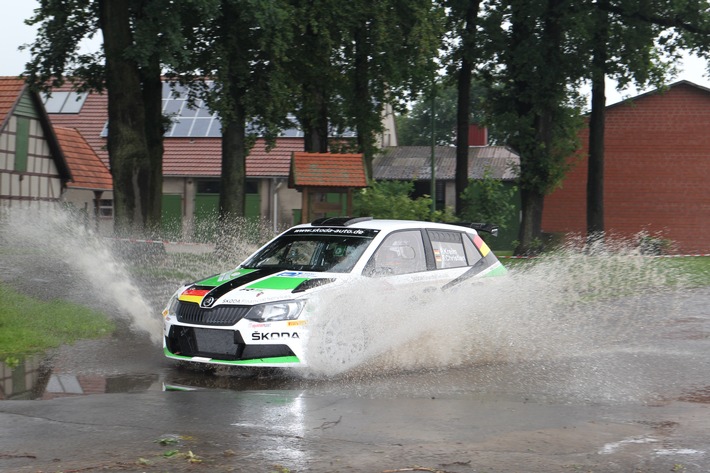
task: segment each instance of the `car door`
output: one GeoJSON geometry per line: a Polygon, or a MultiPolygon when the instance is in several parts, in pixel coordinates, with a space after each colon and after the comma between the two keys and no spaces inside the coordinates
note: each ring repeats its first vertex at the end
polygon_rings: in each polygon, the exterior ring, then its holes
{"type": "Polygon", "coordinates": [[[413,292],[439,290],[445,283],[463,273],[467,269],[455,267],[447,271],[443,268],[437,268],[434,259],[434,254],[427,233],[420,228],[395,231],[387,236],[378,247],[368,262],[362,274],[374,278],[380,278],[390,286],[410,288],[413,292]]]}

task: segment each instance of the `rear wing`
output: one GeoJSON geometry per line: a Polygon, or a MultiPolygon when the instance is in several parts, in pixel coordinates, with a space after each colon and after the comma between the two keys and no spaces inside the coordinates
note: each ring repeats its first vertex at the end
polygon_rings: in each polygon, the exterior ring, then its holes
{"type": "Polygon", "coordinates": [[[491,234],[492,236],[497,237],[499,228],[497,225],[486,223],[456,223],[456,225],[474,229],[478,232],[485,232],[491,234]]]}

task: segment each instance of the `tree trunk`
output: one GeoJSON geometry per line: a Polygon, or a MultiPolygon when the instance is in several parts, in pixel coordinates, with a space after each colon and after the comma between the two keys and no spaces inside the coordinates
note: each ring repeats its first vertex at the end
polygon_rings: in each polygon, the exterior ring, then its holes
{"type": "Polygon", "coordinates": [[[515,250],[515,255],[533,255],[539,252],[542,244],[541,237],[541,225],[544,202],[544,196],[538,192],[530,190],[521,189],[522,215],[521,225],[519,231],[519,242],[518,246],[515,250]]]}
{"type": "Polygon", "coordinates": [[[329,95],[327,91],[329,87],[324,76],[331,69],[330,58],[331,51],[328,45],[323,43],[321,36],[314,30],[313,25],[308,24],[303,36],[304,47],[310,49],[310,56],[305,63],[305,70],[299,71],[303,80],[301,85],[302,95],[301,109],[298,118],[304,133],[304,151],[312,153],[328,153],[328,107],[329,95]]]}
{"type": "Polygon", "coordinates": [[[162,83],[159,57],[154,55],[147,66],[141,69],[143,98],[145,106],[146,122],[146,139],[149,155],[150,168],[146,181],[146,186],[141,196],[144,206],[147,210],[146,215],[146,228],[154,233],[159,233],[162,214],[162,194],[163,172],[162,162],[164,149],[163,142],[165,130],[165,120],[162,114],[162,83]]]}
{"type": "Polygon", "coordinates": [[[219,216],[221,221],[226,221],[232,217],[245,217],[246,160],[246,143],[245,126],[243,120],[235,119],[223,124],[222,133],[222,163],[219,216]]]}
{"type": "Polygon", "coordinates": [[[354,80],[355,96],[354,108],[357,127],[358,150],[363,153],[368,178],[373,176],[372,163],[376,149],[375,130],[372,121],[373,119],[380,120],[379,115],[372,116],[370,90],[369,84],[370,80],[369,64],[368,59],[370,55],[367,46],[365,26],[356,29],[354,36],[355,46],[354,80]]]}
{"type": "Polygon", "coordinates": [[[469,147],[469,136],[471,100],[472,70],[474,61],[472,56],[475,43],[476,20],[477,20],[480,1],[469,1],[466,13],[466,23],[462,47],[462,56],[458,79],[457,128],[455,181],[455,213],[460,216],[465,210],[465,202],[462,195],[469,183],[469,169],[468,165],[469,147]]]}
{"type": "Polygon", "coordinates": [[[128,3],[108,0],[99,0],[100,23],[103,34],[106,63],[106,83],[108,94],[109,133],[107,141],[110,169],[113,179],[114,205],[114,229],[118,235],[133,235],[143,232],[148,210],[142,195],[150,181],[150,161],[145,134],[145,118],[139,73],[137,64],[126,57],[126,52],[133,44],[128,3]]]}
{"type": "Polygon", "coordinates": [[[608,13],[601,9],[597,11],[597,27],[595,31],[594,53],[592,61],[592,86],[591,109],[589,124],[587,195],[587,236],[590,241],[603,238],[604,229],[604,161],[606,100],[605,93],[605,75],[607,59],[608,23],[608,13]]]}
{"type": "Polygon", "coordinates": [[[319,88],[313,84],[306,84],[304,87],[304,109],[306,109],[305,117],[301,121],[304,134],[304,151],[311,153],[328,153],[328,111],[327,104],[324,92],[319,88]]]}
{"type": "Polygon", "coordinates": [[[226,53],[226,64],[222,72],[226,78],[225,92],[229,95],[224,102],[229,104],[228,109],[222,111],[222,151],[219,208],[219,230],[222,235],[227,222],[234,217],[245,217],[246,185],[246,157],[247,153],[246,138],[246,112],[244,104],[246,91],[241,85],[243,76],[249,73],[248,57],[240,40],[240,8],[236,2],[222,1],[222,9],[223,15],[222,19],[226,43],[229,47],[226,53]]]}

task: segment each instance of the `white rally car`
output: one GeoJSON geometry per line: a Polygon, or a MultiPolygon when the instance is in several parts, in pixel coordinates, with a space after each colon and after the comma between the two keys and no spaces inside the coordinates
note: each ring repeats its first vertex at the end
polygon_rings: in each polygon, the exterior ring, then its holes
{"type": "Polygon", "coordinates": [[[506,270],[475,230],[495,231],[495,227],[478,224],[442,224],[429,222],[338,217],[321,219],[293,227],[270,241],[233,270],[204,279],[180,288],[172,297],[164,311],[164,354],[172,359],[221,365],[242,365],[268,367],[304,366],[309,314],[317,302],[317,294],[347,282],[364,278],[381,278],[391,285],[411,285],[414,290],[433,287],[445,289],[471,277],[479,278],[504,274],[506,270]]]}

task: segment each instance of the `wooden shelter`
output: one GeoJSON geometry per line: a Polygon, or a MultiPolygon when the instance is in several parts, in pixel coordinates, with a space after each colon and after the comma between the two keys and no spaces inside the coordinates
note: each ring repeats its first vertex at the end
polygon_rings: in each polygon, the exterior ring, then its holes
{"type": "Polygon", "coordinates": [[[302,202],[301,223],[306,223],[320,217],[340,215],[352,215],[353,208],[352,195],[354,189],[367,187],[367,175],[363,154],[343,154],[294,152],[292,155],[289,178],[289,187],[294,188],[302,193],[302,202]]]}

